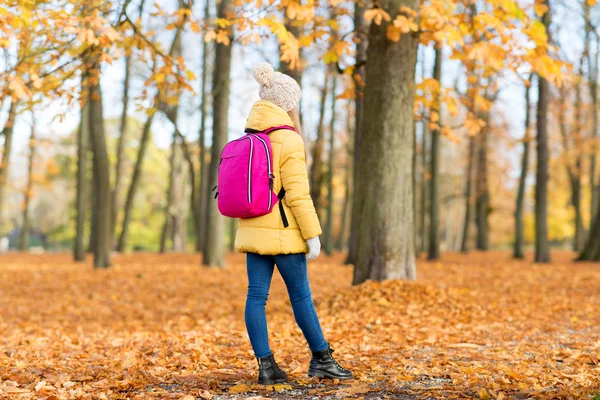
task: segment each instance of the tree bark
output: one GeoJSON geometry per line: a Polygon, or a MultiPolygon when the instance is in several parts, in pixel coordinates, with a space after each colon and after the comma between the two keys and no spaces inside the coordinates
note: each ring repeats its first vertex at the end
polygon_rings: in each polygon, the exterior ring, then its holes
{"type": "MultiPolygon", "coordinates": [[[[357,195],[358,228],[357,232],[358,256],[354,271],[353,284],[359,284],[368,279],[378,280],[395,279],[416,279],[414,232],[413,188],[412,184],[414,83],[415,69],[418,40],[416,36],[403,35],[397,43],[387,40],[386,32],[389,22],[384,22],[380,25],[372,24],[370,28],[366,75],[365,105],[361,136],[361,154],[359,158],[359,175],[357,195]]],[[[415,0],[385,0],[378,4],[394,19],[402,6],[414,9],[419,5],[415,0]]]]}
{"type": "Polygon", "coordinates": [[[172,230],[174,212],[173,214],[174,203],[173,205],[175,180],[176,180],[178,136],[174,131],[171,149],[170,162],[170,169],[165,212],[165,221],[162,229],[159,250],[160,254],[166,252],[166,245],[169,234],[172,230]]]}
{"type": "Polygon", "coordinates": [[[429,130],[427,121],[424,119],[422,123],[422,135],[421,154],[422,170],[421,193],[420,233],[420,244],[421,242],[420,251],[427,251],[427,244],[428,240],[427,235],[428,232],[427,227],[427,221],[428,199],[429,198],[428,189],[430,176],[429,175],[429,167],[427,154],[429,150],[428,140],[429,130]]]}
{"type": "Polygon", "coordinates": [[[128,190],[124,210],[124,214],[121,231],[117,246],[117,251],[122,252],[126,251],[129,234],[129,226],[133,209],[133,205],[142,173],[143,164],[148,146],[151,136],[151,128],[155,113],[153,112],[147,119],[143,128],[140,143],[132,177],[128,190]]]}
{"type": "Polygon", "coordinates": [[[469,246],[470,230],[472,215],[473,182],[473,174],[475,157],[476,143],[476,138],[472,136],[469,138],[468,157],[468,161],[466,174],[465,201],[465,216],[463,228],[461,248],[461,252],[466,253],[470,250],[469,246]]]}
{"type": "MultiPolygon", "coordinates": [[[[80,124],[78,129],[77,146],[77,152],[78,156],[77,165],[77,182],[76,205],[76,233],[74,247],[74,261],[85,261],[85,225],[87,220],[88,208],[87,209],[89,195],[88,190],[88,170],[89,166],[88,159],[90,133],[89,130],[89,104],[82,106],[80,124]]],[[[82,84],[84,85],[87,80],[87,76],[83,75],[82,84]]]]}
{"type": "Polygon", "coordinates": [[[477,158],[476,198],[476,222],[477,230],[476,249],[482,251],[487,251],[489,248],[489,224],[488,219],[490,208],[490,198],[488,180],[488,172],[487,161],[489,129],[490,120],[488,111],[481,112],[481,119],[487,124],[482,128],[478,137],[477,149],[478,153],[477,158]]]}
{"type": "MultiPolygon", "coordinates": [[[[593,31],[595,29],[591,21],[591,10],[590,3],[586,2],[582,2],[584,11],[585,31],[585,45],[584,54],[587,59],[588,69],[588,75],[587,79],[588,83],[588,87],[592,101],[592,140],[600,139],[598,115],[598,58],[594,66],[589,49],[593,31]]],[[[597,143],[590,157],[590,187],[591,193],[590,214],[592,222],[595,219],[600,200],[600,182],[596,181],[597,159],[597,143]]],[[[593,36],[598,40],[597,34],[593,36]]]]}
{"type": "Polygon", "coordinates": [[[121,191],[123,168],[125,153],[128,116],[129,92],[129,87],[131,64],[131,60],[130,56],[125,56],[125,76],[123,86],[122,105],[123,109],[121,115],[117,148],[117,161],[115,169],[115,181],[113,190],[111,194],[111,230],[113,236],[116,228],[119,211],[121,207],[121,191]]]}
{"type": "Polygon", "coordinates": [[[515,213],[515,239],[513,249],[513,257],[519,259],[524,259],[524,228],[523,223],[524,205],[526,186],[526,181],[528,173],[529,165],[530,144],[531,138],[530,130],[531,110],[531,101],[530,96],[532,75],[530,75],[529,81],[530,85],[525,87],[525,96],[526,110],[524,128],[525,126],[525,131],[523,141],[523,152],[521,162],[521,171],[519,179],[515,213]]]}
{"type": "MultiPolygon", "coordinates": [[[[302,75],[301,67],[299,64],[296,69],[291,66],[289,62],[282,61],[280,64],[280,68],[281,72],[290,76],[297,81],[299,85],[301,85],[302,75]]],[[[301,31],[300,27],[291,20],[287,15],[287,6],[284,10],[284,25],[287,31],[293,35],[297,39],[300,35],[301,31]]]]}
{"type": "MultiPolygon", "coordinates": [[[[559,115],[559,130],[561,135],[564,151],[567,156],[566,167],[567,174],[571,188],[571,203],[574,209],[575,215],[575,232],[573,244],[574,251],[581,251],[585,243],[585,231],[583,223],[581,203],[581,173],[582,167],[581,150],[581,127],[580,123],[581,119],[581,88],[580,84],[576,84],[576,97],[574,106],[575,118],[575,130],[574,134],[570,134],[565,118],[568,96],[565,89],[561,87],[561,109],[559,115]],[[571,161],[571,147],[568,140],[570,136],[574,136],[574,162],[571,161]]],[[[584,72],[580,70],[580,73],[584,72]]]]}
{"type": "Polygon", "coordinates": [[[97,201],[96,209],[97,219],[95,226],[96,233],[94,251],[94,268],[108,268],[111,263],[110,257],[112,242],[111,234],[110,205],[110,166],[105,137],[101,88],[100,83],[100,61],[97,53],[92,53],[86,61],[88,70],[89,100],[89,124],[93,155],[94,195],[97,201]]]}
{"type": "Polygon", "coordinates": [[[324,250],[325,254],[330,255],[332,254],[334,245],[333,240],[333,209],[334,193],[333,180],[334,172],[335,150],[335,135],[336,109],[336,84],[337,80],[334,74],[332,77],[331,98],[331,116],[329,134],[329,154],[327,180],[328,193],[327,206],[327,216],[324,241],[324,250]]]}
{"type": "MultiPolygon", "coordinates": [[[[540,76],[538,80],[539,84],[538,93],[537,116],[536,126],[537,136],[536,151],[537,149],[537,162],[535,196],[535,234],[536,238],[535,249],[535,262],[542,263],[550,263],[550,252],[548,236],[547,205],[547,189],[549,178],[549,159],[547,122],[548,114],[549,98],[550,94],[548,81],[540,76]]],[[[550,24],[550,5],[548,0],[544,0],[543,4],[549,8],[542,17],[542,22],[548,33],[550,24]]]]}
{"type": "Polygon", "coordinates": [[[0,234],[2,234],[5,228],[4,224],[5,222],[3,215],[3,210],[6,188],[9,176],[9,169],[12,156],[12,150],[14,127],[16,119],[18,103],[13,99],[11,102],[8,115],[8,118],[3,128],[2,135],[4,136],[5,140],[2,156],[0,163],[0,234]]]}
{"type": "Polygon", "coordinates": [[[355,99],[355,114],[354,133],[352,179],[353,183],[350,229],[350,236],[348,246],[348,254],[344,264],[356,264],[358,243],[357,241],[358,217],[357,199],[359,170],[358,165],[362,132],[362,123],[364,112],[363,87],[365,80],[365,69],[364,64],[366,61],[368,42],[366,31],[366,22],[364,18],[365,6],[362,1],[355,2],[354,19],[355,37],[356,43],[356,67],[354,71],[355,99]]]}
{"type": "Polygon", "coordinates": [[[577,260],[580,261],[600,261],[600,203],[598,208],[595,212],[596,217],[592,222],[585,246],[583,250],[580,254],[577,260]]]}
{"type": "Polygon", "coordinates": [[[439,82],[440,88],[433,105],[431,114],[435,113],[439,116],[438,127],[431,130],[432,137],[431,150],[431,163],[430,165],[431,175],[429,195],[430,195],[429,201],[430,225],[429,233],[428,260],[436,260],[440,258],[440,235],[439,231],[440,221],[439,177],[440,136],[440,127],[442,123],[441,108],[442,63],[443,61],[443,47],[436,44],[434,65],[433,72],[433,78],[439,82]]]}
{"type": "MultiPolygon", "coordinates": [[[[536,128],[537,132],[537,141],[536,145],[537,155],[537,164],[535,194],[535,262],[544,263],[550,262],[550,253],[548,237],[547,214],[547,188],[549,177],[549,165],[547,119],[549,100],[549,84],[541,75],[538,80],[539,82],[539,87],[536,128]]],[[[544,20],[548,18],[546,13],[544,20]]]]}
{"type": "MultiPolygon", "coordinates": [[[[207,178],[206,157],[207,153],[206,144],[206,126],[207,104],[208,96],[206,95],[208,79],[208,54],[209,44],[204,40],[202,40],[202,68],[200,102],[200,111],[201,115],[199,135],[199,147],[200,151],[199,160],[199,175],[200,183],[198,186],[198,193],[197,198],[199,202],[199,217],[196,223],[197,227],[197,231],[195,247],[197,252],[202,252],[202,244],[206,235],[205,229],[206,225],[205,220],[207,205],[210,197],[206,195],[207,191],[207,178]]],[[[204,16],[207,20],[210,13],[210,0],[205,0],[204,16]]]]}
{"type": "Polygon", "coordinates": [[[350,215],[351,197],[353,192],[352,171],[353,170],[352,165],[352,147],[354,134],[355,130],[352,126],[350,108],[348,105],[347,112],[347,119],[346,124],[349,140],[347,147],[347,161],[345,169],[345,189],[344,202],[342,210],[340,230],[337,241],[336,249],[342,252],[347,244],[347,227],[350,215]]]}
{"type": "MultiPolygon", "coordinates": [[[[206,196],[212,196],[211,185],[216,185],[221,152],[228,139],[228,120],[230,85],[230,76],[232,52],[232,45],[216,44],[215,65],[213,80],[213,136],[211,154],[211,160],[208,173],[210,185],[208,186],[206,196]]],[[[225,246],[224,239],[224,219],[219,213],[216,201],[210,201],[207,210],[207,230],[206,241],[202,263],[207,266],[214,267],[223,267],[225,246]]],[[[217,17],[224,18],[230,12],[233,4],[230,0],[222,0],[218,7],[217,17]]]]}
{"type": "Polygon", "coordinates": [[[29,144],[29,156],[28,163],[27,182],[24,195],[23,208],[22,224],[19,246],[21,251],[27,251],[29,248],[29,232],[30,228],[29,211],[32,194],[33,184],[33,171],[35,154],[36,144],[35,115],[33,115],[33,124],[29,144]]]}
{"type": "Polygon", "coordinates": [[[319,118],[317,130],[317,136],[314,144],[312,156],[312,163],[310,169],[310,194],[315,206],[318,215],[322,217],[322,196],[324,180],[323,165],[323,157],[325,142],[325,129],[324,125],[325,113],[329,82],[329,75],[326,71],[324,85],[322,89],[320,105],[319,118]]]}

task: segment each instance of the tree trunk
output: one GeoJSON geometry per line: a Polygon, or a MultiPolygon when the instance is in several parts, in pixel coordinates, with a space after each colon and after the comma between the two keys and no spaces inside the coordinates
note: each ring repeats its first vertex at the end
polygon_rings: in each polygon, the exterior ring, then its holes
{"type": "MultiPolygon", "coordinates": [[[[538,80],[539,83],[536,126],[537,136],[536,151],[537,149],[537,162],[535,196],[535,235],[536,239],[535,248],[535,262],[542,263],[550,263],[550,252],[548,236],[547,205],[547,189],[549,177],[549,158],[547,121],[548,115],[549,98],[550,94],[548,81],[540,76],[538,80]]],[[[542,17],[542,22],[548,33],[550,24],[550,5],[548,0],[544,0],[543,4],[547,6],[548,10],[542,17]]]]}
{"type": "Polygon", "coordinates": [[[523,152],[521,162],[521,170],[518,187],[515,215],[515,240],[513,250],[513,257],[519,259],[524,259],[524,230],[523,221],[524,205],[526,186],[526,181],[528,173],[530,146],[529,142],[531,141],[530,129],[531,111],[531,101],[530,96],[532,75],[530,75],[529,81],[530,85],[525,87],[525,101],[526,105],[525,124],[525,131],[523,141],[523,152]]]}
{"type": "Polygon", "coordinates": [[[325,254],[330,255],[332,254],[334,245],[333,240],[333,213],[334,191],[333,183],[334,171],[335,149],[335,140],[336,102],[336,84],[337,80],[334,74],[332,77],[331,98],[331,112],[329,146],[329,155],[327,181],[328,192],[327,207],[327,218],[324,241],[324,250],[325,254]]]}
{"type": "MultiPolygon", "coordinates": [[[[577,83],[576,90],[576,97],[574,107],[575,116],[574,118],[575,130],[574,134],[569,131],[565,118],[567,102],[569,101],[568,96],[564,87],[560,89],[561,97],[561,109],[559,115],[559,130],[561,135],[564,151],[567,156],[566,166],[567,174],[571,188],[571,201],[575,214],[575,232],[573,246],[575,251],[581,251],[585,243],[585,231],[583,223],[581,204],[581,170],[582,164],[581,153],[582,149],[581,136],[581,85],[577,83]],[[574,136],[574,162],[571,161],[571,149],[569,143],[569,137],[574,136]]],[[[582,69],[579,74],[583,74],[582,69]]]]}
{"type": "Polygon", "coordinates": [[[310,169],[310,194],[315,206],[318,215],[321,216],[322,208],[322,202],[321,198],[323,189],[324,178],[323,167],[323,155],[325,143],[325,132],[324,121],[329,82],[329,75],[326,71],[324,85],[322,89],[319,116],[319,120],[317,130],[317,136],[314,144],[312,156],[312,163],[310,169]]]}
{"type": "Polygon", "coordinates": [[[111,265],[110,256],[112,241],[111,237],[110,188],[110,166],[105,138],[101,89],[100,84],[100,63],[98,54],[92,53],[87,60],[89,93],[89,124],[93,155],[94,195],[97,200],[96,210],[97,214],[97,220],[95,225],[96,237],[95,235],[94,262],[94,268],[107,268],[111,265]]]}
{"type": "Polygon", "coordinates": [[[171,149],[170,162],[170,170],[165,211],[165,221],[162,228],[159,251],[160,253],[164,253],[166,250],[166,245],[169,234],[172,231],[174,214],[173,211],[175,207],[173,203],[177,164],[178,138],[177,134],[174,131],[171,149]]]}
{"type": "MultiPolygon", "coordinates": [[[[280,67],[281,72],[290,76],[297,81],[299,85],[301,85],[302,75],[301,66],[299,65],[294,69],[288,62],[282,61],[280,67]]],[[[295,38],[299,38],[301,31],[300,27],[294,23],[295,21],[289,19],[287,15],[287,6],[284,12],[284,24],[287,31],[292,34],[295,38]]]]}
{"type": "Polygon", "coordinates": [[[236,219],[229,219],[229,244],[228,249],[231,253],[235,251],[235,238],[238,225],[238,220],[236,219]]]}
{"type": "MultiPolygon", "coordinates": [[[[127,246],[129,231],[129,225],[131,218],[133,204],[141,176],[144,158],[151,135],[151,126],[156,112],[152,112],[147,118],[142,131],[138,153],[131,181],[128,190],[125,203],[124,214],[121,232],[117,245],[117,251],[124,252],[127,246]]],[[[183,24],[179,24],[177,28],[168,55],[173,56],[177,50],[180,43],[181,32],[183,24]]],[[[164,108],[161,100],[160,93],[157,93],[154,99],[153,108],[164,108]]],[[[179,1],[180,8],[184,8],[186,5],[179,1]]],[[[155,61],[152,70],[154,71],[156,63],[155,61]]],[[[172,116],[167,112],[167,117],[172,116]]]]}
{"type": "MultiPolygon", "coordinates": [[[[539,83],[539,87],[536,128],[537,132],[537,164],[535,194],[535,262],[546,263],[550,262],[550,255],[548,237],[547,214],[547,188],[549,177],[549,165],[547,119],[549,100],[549,84],[541,75],[538,79],[539,83]]],[[[546,13],[544,20],[548,18],[546,13]]]]}
{"type": "Polygon", "coordinates": [[[429,130],[427,121],[424,119],[422,123],[422,141],[421,148],[422,176],[421,186],[420,231],[420,251],[427,251],[427,232],[428,234],[427,226],[427,222],[428,198],[429,197],[428,190],[430,176],[429,175],[429,167],[427,154],[429,150],[428,140],[429,130]]]}
{"type": "Polygon", "coordinates": [[[600,203],[598,208],[595,212],[596,217],[592,222],[590,227],[590,231],[587,239],[586,244],[583,250],[580,254],[577,260],[580,261],[600,261],[600,203]]]}
{"type": "Polygon", "coordinates": [[[489,112],[487,111],[482,113],[481,117],[487,125],[482,128],[478,137],[477,173],[475,193],[476,191],[476,222],[477,230],[476,249],[482,251],[487,251],[489,248],[489,224],[488,219],[490,207],[488,177],[487,157],[488,149],[489,125],[490,121],[489,112]]]}
{"type": "MultiPolygon", "coordinates": [[[[210,184],[207,188],[206,196],[212,196],[211,186],[216,185],[221,152],[228,139],[228,120],[230,85],[230,76],[232,52],[232,46],[216,44],[215,65],[213,80],[213,136],[211,154],[211,160],[208,173],[208,180],[210,184]]],[[[216,201],[210,201],[207,208],[207,229],[206,242],[202,261],[204,265],[214,267],[224,267],[224,238],[224,219],[219,213],[216,201]]],[[[222,0],[218,7],[217,17],[224,18],[231,11],[233,4],[230,0],[222,0]]]]}
{"type": "Polygon", "coordinates": [[[353,192],[352,172],[352,146],[354,133],[355,129],[351,125],[351,114],[350,105],[347,108],[347,119],[346,124],[349,140],[347,148],[347,160],[345,170],[345,187],[344,202],[342,210],[340,230],[337,241],[336,250],[343,251],[347,243],[347,234],[346,234],[349,217],[351,197],[353,192]]]}
{"type": "MultiPolygon", "coordinates": [[[[78,131],[77,146],[78,161],[77,168],[76,219],[76,232],[74,248],[74,257],[75,261],[85,261],[85,228],[88,212],[88,200],[89,196],[88,191],[88,158],[90,133],[89,128],[89,104],[86,103],[81,110],[81,118],[78,131]]],[[[84,76],[82,80],[84,85],[88,77],[84,76]]]]}
{"type": "Polygon", "coordinates": [[[13,135],[18,103],[13,99],[11,102],[8,115],[8,118],[3,128],[2,134],[5,139],[4,148],[2,154],[2,158],[0,162],[0,235],[4,232],[5,228],[4,223],[3,210],[6,188],[9,177],[9,170],[12,154],[13,135]]]}
{"type": "Polygon", "coordinates": [[[469,246],[470,230],[472,215],[473,182],[473,175],[476,144],[476,138],[472,136],[469,138],[468,161],[466,174],[465,203],[465,216],[463,228],[461,248],[461,252],[466,253],[470,250],[469,246]]]}
{"type": "MultiPolygon", "coordinates": [[[[588,68],[588,76],[587,78],[589,90],[592,101],[592,133],[591,135],[593,140],[598,140],[599,136],[598,105],[598,58],[594,66],[589,49],[592,33],[595,29],[591,21],[591,11],[590,3],[586,2],[582,2],[584,10],[585,30],[585,48],[584,52],[587,59],[588,68]]],[[[599,207],[600,197],[600,182],[596,181],[597,159],[597,143],[590,157],[590,171],[591,209],[590,215],[592,222],[596,216],[596,211],[599,207]]],[[[593,36],[598,40],[597,34],[593,36]]],[[[596,56],[600,56],[600,51],[596,56]]],[[[598,49],[598,41],[597,44],[597,51],[598,49]]]]}
{"type": "Polygon", "coordinates": [[[354,133],[352,178],[353,186],[351,214],[350,235],[348,246],[348,254],[344,264],[356,264],[358,243],[357,241],[358,217],[357,196],[358,188],[357,184],[359,174],[358,163],[360,152],[360,147],[362,132],[362,123],[364,112],[363,87],[365,80],[365,71],[364,64],[366,61],[366,56],[368,44],[366,30],[367,25],[364,18],[365,6],[363,2],[357,1],[355,4],[354,17],[355,39],[357,43],[356,48],[356,67],[354,71],[355,97],[355,114],[354,133]]]}
{"type": "Polygon", "coordinates": [[[117,251],[122,252],[126,251],[129,231],[129,224],[131,220],[131,216],[133,209],[133,205],[137,191],[142,172],[143,163],[151,135],[151,128],[155,113],[152,113],[147,119],[144,125],[141,138],[136,161],[131,181],[128,190],[125,203],[121,234],[120,234],[117,246],[117,251]]]}
{"type": "MultiPolygon", "coordinates": [[[[206,195],[207,191],[207,178],[206,157],[207,153],[206,148],[206,124],[207,104],[208,96],[206,95],[208,78],[208,52],[209,44],[204,40],[202,40],[202,68],[200,102],[200,110],[201,116],[199,136],[199,150],[200,148],[199,162],[200,166],[199,173],[200,184],[198,186],[198,190],[197,201],[199,201],[199,217],[196,223],[197,227],[197,231],[195,247],[197,252],[202,252],[202,244],[206,235],[205,229],[206,225],[205,220],[207,205],[210,197],[206,195]]],[[[207,20],[210,13],[210,0],[205,0],[204,16],[207,20]]]]}
{"type": "Polygon", "coordinates": [[[29,248],[29,229],[30,231],[29,210],[32,194],[33,184],[33,171],[35,154],[36,144],[35,119],[35,115],[32,115],[33,123],[29,144],[29,152],[27,182],[24,195],[22,225],[19,246],[21,251],[27,251],[29,248]]]}
{"type": "Polygon", "coordinates": [[[125,76],[123,86],[122,105],[123,109],[121,115],[117,148],[117,160],[115,170],[115,181],[113,190],[111,196],[111,234],[114,235],[119,212],[121,205],[121,187],[123,171],[123,167],[125,154],[127,126],[129,97],[129,87],[131,64],[131,60],[130,56],[125,56],[125,76]]]}
{"type": "MultiPolygon", "coordinates": [[[[358,165],[359,175],[357,197],[358,226],[357,237],[358,248],[353,283],[358,284],[368,279],[378,280],[393,279],[416,279],[416,271],[414,237],[413,194],[412,180],[413,138],[414,78],[418,40],[416,36],[403,35],[398,42],[390,42],[386,36],[388,21],[380,25],[372,24],[370,28],[366,75],[365,105],[361,136],[362,147],[358,165]]],[[[380,2],[380,6],[394,19],[402,6],[414,9],[418,6],[416,0],[387,0],[380,2]]]]}
{"type": "Polygon", "coordinates": [[[433,74],[433,78],[439,82],[440,88],[435,100],[431,111],[431,115],[437,114],[439,118],[438,127],[431,130],[432,137],[431,150],[431,161],[430,168],[431,172],[429,205],[430,221],[428,255],[428,260],[436,260],[440,258],[440,236],[439,232],[440,220],[439,178],[440,133],[440,127],[442,123],[441,108],[441,93],[442,75],[443,47],[436,44],[433,74]]]}

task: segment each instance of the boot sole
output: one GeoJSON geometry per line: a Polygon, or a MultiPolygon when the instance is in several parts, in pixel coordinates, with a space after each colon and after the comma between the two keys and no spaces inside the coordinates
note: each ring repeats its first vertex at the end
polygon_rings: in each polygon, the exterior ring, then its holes
{"type": "Polygon", "coordinates": [[[333,379],[346,380],[350,380],[354,378],[353,376],[345,377],[336,376],[328,373],[329,372],[314,370],[309,370],[308,372],[308,376],[311,377],[317,377],[322,379],[324,378],[333,379]]]}
{"type": "Polygon", "coordinates": [[[287,383],[288,381],[288,379],[276,379],[276,380],[258,381],[259,384],[264,385],[271,385],[276,384],[287,383]]]}

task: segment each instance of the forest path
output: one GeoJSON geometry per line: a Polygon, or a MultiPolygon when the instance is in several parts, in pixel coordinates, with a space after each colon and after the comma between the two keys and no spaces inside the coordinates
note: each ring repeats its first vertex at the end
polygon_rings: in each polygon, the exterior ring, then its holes
{"type": "Polygon", "coordinates": [[[243,255],[229,255],[226,270],[200,268],[200,256],[179,254],[128,254],[114,257],[113,268],[93,271],[90,264],[73,264],[70,255],[28,255],[11,253],[0,258],[0,398],[81,398],[136,399],[205,398],[224,399],[249,398],[411,399],[440,398],[592,398],[600,393],[600,264],[571,263],[574,253],[553,253],[554,263],[547,266],[512,260],[507,252],[446,254],[441,262],[419,261],[417,282],[370,282],[351,288],[352,268],[342,265],[343,255],[322,257],[310,265],[311,286],[323,329],[340,363],[353,370],[358,378],[348,383],[322,382],[305,377],[310,354],[295,322],[281,276],[275,276],[267,308],[271,345],[278,361],[291,377],[291,387],[265,388],[255,385],[256,364],[246,335],[243,314],[247,281],[243,255]]]}

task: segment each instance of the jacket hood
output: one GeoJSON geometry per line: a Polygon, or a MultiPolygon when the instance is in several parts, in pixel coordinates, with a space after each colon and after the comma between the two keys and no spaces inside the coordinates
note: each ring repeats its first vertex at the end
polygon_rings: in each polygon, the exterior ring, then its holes
{"type": "Polygon", "coordinates": [[[260,100],[253,105],[246,123],[245,128],[248,128],[260,131],[276,126],[284,125],[293,126],[293,122],[288,114],[285,110],[271,102],[263,100],[260,100]]]}

